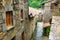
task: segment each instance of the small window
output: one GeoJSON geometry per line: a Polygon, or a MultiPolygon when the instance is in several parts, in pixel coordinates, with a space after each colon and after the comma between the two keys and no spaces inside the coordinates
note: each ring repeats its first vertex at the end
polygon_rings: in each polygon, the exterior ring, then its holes
{"type": "Polygon", "coordinates": [[[22,36],[22,40],[25,40],[25,37],[24,32],[23,30],[22,36]]]}
{"type": "Polygon", "coordinates": [[[54,3],[51,3],[51,9],[55,8],[54,7],[54,3]]]}
{"type": "Polygon", "coordinates": [[[44,7],[45,4],[43,3],[41,7],[43,10],[45,6],[44,7]]]}
{"type": "Polygon", "coordinates": [[[24,3],[28,2],[28,0],[24,0],[24,3]]]}
{"type": "Polygon", "coordinates": [[[7,11],[6,14],[6,24],[7,28],[11,28],[13,25],[13,12],[11,11],[7,11]]]}
{"type": "Polygon", "coordinates": [[[23,19],[23,9],[21,9],[20,14],[21,19],[23,19]]]}

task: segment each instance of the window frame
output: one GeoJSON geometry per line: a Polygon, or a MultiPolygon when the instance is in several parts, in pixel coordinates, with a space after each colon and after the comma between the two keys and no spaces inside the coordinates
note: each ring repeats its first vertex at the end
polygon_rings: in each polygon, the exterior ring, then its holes
{"type": "MultiPolygon", "coordinates": [[[[14,18],[12,13],[12,18],[13,16],[12,21],[12,26],[9,26],[9,28],[6,24],[6,18],[5,21],[6,30],[10,30],[10,29],[14,28],[14,18]]],[[[7,11],[4,13],[9,12],[13,13],[13,11],[7,11]]],[[[5,15],[6,17],[6,14],[5,15]]]]}
{"type": "Polygon", "coordinates": [[[21,9],[20,12],[20,18],[23,19],[23,9],[21,9]]]}

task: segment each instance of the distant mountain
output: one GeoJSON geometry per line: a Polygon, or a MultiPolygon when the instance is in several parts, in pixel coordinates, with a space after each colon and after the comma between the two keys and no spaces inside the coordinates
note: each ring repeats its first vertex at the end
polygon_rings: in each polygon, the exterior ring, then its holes
{"type": "Polygon", "coordinates": [[[45,1],[48,1],[46,0],[29,0],[29,6],[34,8],[38,8],[37,9],[41,8],[41,3],[45,1]]]}

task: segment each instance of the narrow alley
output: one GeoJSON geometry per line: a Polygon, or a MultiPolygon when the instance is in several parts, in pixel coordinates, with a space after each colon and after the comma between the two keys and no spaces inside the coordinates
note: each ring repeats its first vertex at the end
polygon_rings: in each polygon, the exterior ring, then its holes
{"type": "Polygon", "coordinates": [[[45,36],[43,35],[44,30],[42,29],[45,28],[46,26],[50,26],[50,24],[49,23],[45,23],[43,22],[43,18],[41,20],[38,18],[42,16],[42,14],[37,14],[41,12],[42,13],[42,11],[41,10],[36,10],[36,9],[29,7],[29,14],[32,13],[33,16],[35,16],[35,21],[34,22],[36,21],[36,23],[35,23],[35,29],[32,35],[31,40],[47,40],[49,39],[48,36],[45,36]],[[38,16],[40,16],[38,17],[38,16]],[[40,21],[40,22],[39,22],[40,21]]]}
{"type": "Polygon", "coordinates": [[[60,40],[60,0],[0,0],[0,40],[60,40]]]}

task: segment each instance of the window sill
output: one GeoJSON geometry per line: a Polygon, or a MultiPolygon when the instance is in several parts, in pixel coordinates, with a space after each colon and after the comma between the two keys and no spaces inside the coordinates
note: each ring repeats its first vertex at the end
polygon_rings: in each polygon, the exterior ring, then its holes
{"type": "Polygon", "coordinates": [[[13,26],[7,26],[7,30],[9,30],[15,27],[13,26]]]}

